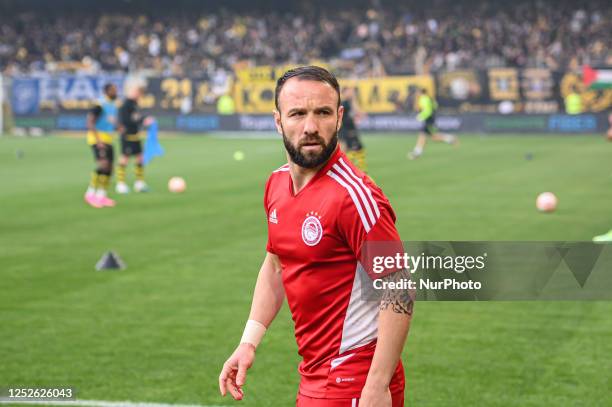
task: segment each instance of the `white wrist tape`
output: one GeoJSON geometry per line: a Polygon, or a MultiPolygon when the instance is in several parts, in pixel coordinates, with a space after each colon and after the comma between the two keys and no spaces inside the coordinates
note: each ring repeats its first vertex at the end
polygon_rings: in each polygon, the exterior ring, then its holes
{"type": "Polygon", "coordinates": [[[248,343],[253,345],[257,347],[261,341],[267,329],[263,324],[255,320],[248,320],[245,327],[240,343],[248,343]]]}

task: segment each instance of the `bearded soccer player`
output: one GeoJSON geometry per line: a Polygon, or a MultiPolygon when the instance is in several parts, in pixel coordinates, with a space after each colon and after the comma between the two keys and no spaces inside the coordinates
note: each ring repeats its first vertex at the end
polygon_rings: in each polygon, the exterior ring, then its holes
{"type": "Polygon", "coordinates": [[[395,215],[383,192],[362,172],[355,167],[338,147],[337,134],[341,124],[343,112],[337,79],[322,67],[307,66],[287,71],[277,82],[275,94],[276,109],[274,115],[277,130],[282,135],[289,163],[273,171],[266,185],[264,200],[268,223],[267,252],[257,278],[250,314],[240,343],[224,365],[218,379],[222,396],[229,392],[237,401],[242,399],[247,370],[253,365],[256,349],[286,298],[295,324],[295,333],[299,353],[303,358],[299,368],[301,378],[296,405],[302,407],[403,406],[405,379],[400,357],[407,335],[412,314],[412,301],[404,296],[384,296],[381,301],[366,301],[361,297],[360,258],[363,245],[369,241],[400,241],[394,224],[395,215]]]}
{"type": "Polygon", "coordinates": [[[96,208],[109,207],[115,206],[115,201],[107,197],[107,191],[112,173],[112,168],[114,157],[112,132],[114,132],[117,120],[117,109],[116,105],[117,89],[115,85],[109,83],[104,86],[104,99],[95,105],[90,111],[87,116],[87,142],[92,148],[96,165],[96,170],[92,172],[89,186],[84,197],[85,201],[91,206],[96,208]]]}

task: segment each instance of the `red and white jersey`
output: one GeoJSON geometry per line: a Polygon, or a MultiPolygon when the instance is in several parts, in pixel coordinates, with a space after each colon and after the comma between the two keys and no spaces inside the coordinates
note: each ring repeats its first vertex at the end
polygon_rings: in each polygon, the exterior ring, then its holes
{"type": "MultiPolygon", "coordinates": [[[[359,397],[363,388],[376,346],[379,305],[377,301],[366,301],[361,298],[361,273],[365,273],[359,262],[361,248],[365,241],[400,241],[395,224],[395,215],[389,202],[380,189],[363,173],[354,166],[338,148],[328,162],[299,193],[294,194],[288,165],[284,165],[272,173],[266,185],[264,201],[268,222],[268,238],[267,251],[278,256],[282,266],[282,279],[294,323],[299,354],[304,358],[298,369],[301,376],[300,393],[313,398],[348,398],[359,397]]],[[[404,384],[403,368],[400,361],[390,387],[392,393],[403,392],[404,384]]]]}

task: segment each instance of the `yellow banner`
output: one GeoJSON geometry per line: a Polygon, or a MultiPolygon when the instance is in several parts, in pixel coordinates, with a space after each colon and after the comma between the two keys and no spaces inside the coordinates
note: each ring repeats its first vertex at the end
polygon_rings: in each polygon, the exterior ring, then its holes
{"type": "Polygon", "coordinates": [[[562,97],[565,98],[573,89],[580,94],[584,111],[599,112],[608,110],[612,105],[612,89],[606,89],[600,90],[590,89],[584,85],[582,78],[578,75],[574,73],[566,73],[563,77],[560,84],[560,92],[562,97]]]}
{"type": "Polygon", "coordinates": [[[519,100],[519,93],[518,70],[513,68],[492,68],[488,70],[489,84],[489,91],[491,99],[496,101],[505,100],[510,100],[515,101],[519,100]]]}
{"type": "MultiPolygon", "coordinates": [[[[341,86],[346,87],[355,87],[357,100],[361,110],[370,113],[391,113],[397,111],[398,106],[405,106],[406,99],[411,89],[417,87],[426,88],[429,94],[435,96],[435,88],[433,78],[427,74],[418,76],[403,76],[380,78],[356,79],[339,79],[341,86]]],[[[236,103],[236,112],[241,113],[271,113],[274,109],[274,92],[276,84],[274,80],[254,80],[255,76],[252,71],[249,77],[246,81],[239,79],[234,89],[234,99],[236,103]]],[[[263,70],[258,72],[264,74],[263,70]]],[[[272,73],[268,70],[267,74],[272,73]]]]}
{"type": "Polygon", "coordinates": [[[239,80],[235,83],[234,92],[234,99],[237,113],[271,113],[275,110],[274,99],[275,81],[250,81],[244,82],[239,80]]]}
{"type": "Polygon", "coordinates": [[[435,88],[433,78],[428,75],[420,75],[418,76],[400,76],[380,78],[354,79],[340,79],[339,81],[342,87],[354,87],[356,92],[357,101],[361,109],[368,113],[391,113],[397,111],[398,107],[405,106],[406,100],[411,90],[417,87],[426,88],[429,95],[435,96],[435,88]]]}

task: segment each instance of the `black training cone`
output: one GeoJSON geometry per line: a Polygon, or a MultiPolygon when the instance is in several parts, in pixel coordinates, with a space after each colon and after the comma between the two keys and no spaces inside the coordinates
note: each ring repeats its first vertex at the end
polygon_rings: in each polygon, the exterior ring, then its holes
{"type": "Polygon", "coordinates": [[[110,270],[121,270],[126,268],[125,264],[122,260],[117,254],[112,251],[107,251],[101,258],[97,263],[96,268],[97,271],[110,270]]]}

